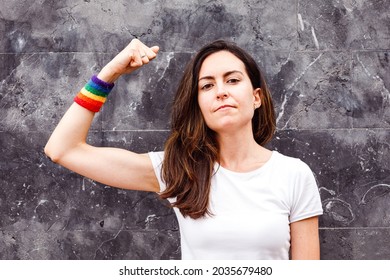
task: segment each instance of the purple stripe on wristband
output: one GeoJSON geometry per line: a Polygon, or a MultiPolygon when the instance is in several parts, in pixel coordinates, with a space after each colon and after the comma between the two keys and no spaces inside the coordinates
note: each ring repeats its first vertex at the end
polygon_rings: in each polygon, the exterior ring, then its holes
{"type": "Polygon", "coordinates": [[[99,79],[97,76],[98,75],[93,75],[91,79],[93,82],[102,87],[110,90],[114,87],[114,83],[108,83],[104,81],[99,79]]]}

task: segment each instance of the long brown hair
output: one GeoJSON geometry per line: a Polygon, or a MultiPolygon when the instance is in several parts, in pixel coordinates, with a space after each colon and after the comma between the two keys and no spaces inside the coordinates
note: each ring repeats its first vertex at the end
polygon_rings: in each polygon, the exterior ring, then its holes
{"type": "Polygon", "coordinates": [[[233,43],[219,40],[203,47],[188,64],[178,88],[174,99],[171,116],[171,133],[165,145],[165,151],[162,169],[162,178],[168,188],[160,194],[161,198],[176,197],[176,202],[172,203],[173,207],[179,208],[184,217],[188,216],[194,219],[200,218],[212,214],[208,208],[211,185],[211,180],[214,170],[214,164],[219,161],[219,147],[214,132],[207,127],[198,104],[198,82],[200,69],[204,60],[213,53],[221,51],[229,51],[243,62],[254,89],[261,88],[261,107],[256,109],[252,121],[252,128],[255,141],[260,145],[264,145],[272,139],[276,125],[274,109],[269,90],[258,66],[251,56],[233,43]]]}

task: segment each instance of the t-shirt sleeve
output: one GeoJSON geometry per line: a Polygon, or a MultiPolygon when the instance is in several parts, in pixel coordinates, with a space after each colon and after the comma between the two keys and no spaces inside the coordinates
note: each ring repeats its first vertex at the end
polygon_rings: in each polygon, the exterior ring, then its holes
{"type": "Polygon", "coordinates": [[[299,164],[297,164],[298,169],[295,180],[294,188],[292,194],[292,202],[290,214],[290,223],[316,216],[323,214],[323,210],[319,192],[317,184],[313,173],[307,164],[299,160],[299,164]]]}
{"type": "Polygon", "coordinates": [[[164,154],[164,152],[149,152],[148,154],[151,160],[155,174],[159,183],[160,188],[160,192],[163,192],[166,188],[166,186],[162,179],[161,172],[162,165],[164,154]]]}

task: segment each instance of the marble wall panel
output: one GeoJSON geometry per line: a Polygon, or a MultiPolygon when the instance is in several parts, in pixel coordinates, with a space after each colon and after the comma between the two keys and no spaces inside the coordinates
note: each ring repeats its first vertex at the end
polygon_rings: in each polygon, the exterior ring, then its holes
{"type": "Polygon", "coordinates": [[[301,158],[311,167],[317,178],[325,214],[320,219],[321,258],[326,259],[389,259],[390,197],[390,100],[389,59],[390,33],[389,0],[288,0],[246,0],[184,1],[124,0],[114,1],[92,0],[19,0],[3,0],[0,6],[0,259],[180,259],[180,241],[177,222],[172,210],[154,194],[112,188],[75,174],[52,163],[43,153],[43,148],[51,132],[83,84],[133,38],[139,38],[147,44],[161,46],[161,51],[157,59],[132,75],[120,79],[102,111],[96,116],[88,141],[94,145],[118,147],[142,152],[161,150],[169,132],[169,110],[175,90],[186,63],[199,47],[215,39],[224,38],[234,41],[249,51],[261,65],[275,101],[278,131],[269,147],[288,155],[301,158]]]}
{"type": "MultiPolygon", "coordinates": [[[[103,228],[113,230],[121,228],[144,228],[153,229],[153,225],[159,222],[159,213],[163,217],[172,215],[172,209],[166,206],[165,201],[161,201],[153,194],[142,192],[127,191],[108,187],[77,175],[68,170],[55,165],[43,155],[43,147],[47,138],[44,133],[31,133],[24,135],[1,132],[1,153],[2,157],[1,166],[2,175],[1,202],[0,206],[3,214],[0,218],[0,229],[11,230],[39,229],[88,230],[103,228]],[[31,176],[31,174],[39,174],[39,176],[31,176]],[[131,224],[124,224],[127,220],[131,224]]],[[[118,134],[107,137],[96,134],[92,134],[89,142],[96,145],[103,144],[99,139],[104,138],[110,140],[110,146],[120,146],[136,151],[144,151],[161,150],[163,136],[161,132],[156,132],[154,136],[148,136],[151,132],[118,134]],[[152,143],[159,142],[157,146],[152,143]]],[[[163,223],[171,229],[177,229],[174,219],[169,223],[163,223]]]]}
{"type": "Polygon", "coordinates": [[[0,259],[45,260],[104,260],[127,259],[137,260],[152,259],[180,259],[180,252],[177,247],[175,241],[177,237],[175,232],[165,231],[142,231],[130,230],[107,231],[103,230],[99,231],[69,231],[65,230],[59,231],[51,230],[38,232],[30,231],[20,231],[16,232],[4,231],[0,231],[0,259]]]}
{"type": "Polygon", "coordinates": [[[265,69],[273,99],[275,103],[275,109],[277,113],[277,127],[280,129],[301,129],[344,128],[352,127],[352,113],[358,102],[357,97],[352,94],[351,87],[351,54],[339,52],[267,52],[265,69]]]}
{"type": "Polygon", "coordinates": [[[317,179],[324,210],[324,214],[320,220],[321,227],[329,228],[362,227],[384,228],[390,226],[390,212],[387,206],[390,202],[390,164],[389,160],[390,150],[390,130],[378,129],[348,129],[340,129],[336,130],[290,130],[280,131],[272,143],[274,148],[287,155],[300,158],[311,167],[317,179]]]}
{"type": "Polygon", "coordinates": [[[59,176],[61,168],[57,167],[46,169],[50,164],[42,152],[44,143],[44,137],[36,133],[23,134],[8,132],[1,132],[0,144],[1,154],[1,206],[2,212],[0,225],[1,229],[13,228],[18,230],[27,228],[32,224],[47,223],[56,216],[54,215],[62,210],[60,204],[65,202],[64,192],[59,192],[60,186],[64,181],[70,183],[75,177],[71,174],[62,174],[65,176],[59,176]],[[50,204],[48,198],[57,192],[58,194],[55,200],[50,199],[50,204]],[[52,218],[46,215],[50,212],[54,212],[52,218]],[[45,213],[40,212],[43,208],[47,208],[45,213]]]}
{"type": "Polygon", "coordinates": [[[352,49],[365,50],[388,49],[390,45],[389,37],[390,19],[387,12],[383,12],[390,4],[388,0],[313,0],[299,0],[298,12],[299,50],[333,50],[352,49]]]}
{"type": "Polygon", "coordinates": [[[171,1],[117,1],[115,5],[110,2],[99,0],[94,1],[74,0],[61,1],[47,0],[33,1],[24,0],[16,2],[7,0],[2,6],[0,25],[2,31],[6,38],[0,45],[0,52],[22,53],[20,52],[74,51],[89,52],[93,51],[104,52],[116,51],[126,45],[132,38],[137,37],[150,44],[159,44],[166,52],[173,51],[193,50],[208,42],[222,37],[232,39],[249,46],[260,45],[269,48],[291,49],[296,47],[296,5],[284,5],[284,0],[270,1],[247,0],[241,2],[226,0],[199,2],[175,0],[171,1]],[[273,24],[274,17],[285,19],[277,25],[273,24]]]}
{"type": "Polygon", "coordinates": [[[355,228],[339,229],[328,228],[320,230],[321,244],[321,259],[328,260],[386,260],[390,259],[388,247],[390,233],[388,228],[355,228]]]}
{"type": "MultiPolygon", "coordinates": [[[[109,187],[80,176],[64,168],[57,166],[44,156],[43,148],[49,133],[30,132],[25,134],[18,132],[0,132],[0,171],[2,175],[0,179],[0,231],[2,236],[0,244],[0,259],[116,259],[120,258],[141,259],[159,258],[167,259],[180,257],[178,227],[174,213],[165,201],[159,199],[156,194],[143,192],[128,191],[109,187]]],[[[96,132],[91,134],[88,140],[91,144],[117,146],[125,147],[138,152],[161,150],[166,132],[155,132],[153,136],[149,136],[150,132],[117,133],[113,132],[103,133],[96,132]]]]}
{"type": "Polygon", "coordinates": [[[353,56],[352,79],[352,90],[357,100],[358,106],[355,107],[352,114],[354,127],[381,127],[390,128],[390,74],[389,52],[379,52],[356,52],[353,56]]]}
{"type": "MultiPolygon", "coordinates": [[[[0,84],[0,100],[1,104],[0,117],[1,131],[23,132],[36,131],[50,131],[56,126],[77,93],[84,85],[92,74],[102,67],[101,60],[104,60],[104,55],[71,53],[34,53],[30,54],[0,54],[0,59],[1,65],[0,76],[2,80],[0,84]]],[[[100,114],[95,120],[92,128],[96,130],[100,128],[101,124],[100,114]]]]}
{"type": "Polygon", "coordinates": [[[117,86],[107,103],[104,109],[103,130],[118,130],[161,129],[159,130],[169,129],[170,106],[179,81],[181,79],[184,69],[192,55],[188,53],[161,52],[158,57],[144,68],[137,70],[135,74],[118,81],[117,86]]]}

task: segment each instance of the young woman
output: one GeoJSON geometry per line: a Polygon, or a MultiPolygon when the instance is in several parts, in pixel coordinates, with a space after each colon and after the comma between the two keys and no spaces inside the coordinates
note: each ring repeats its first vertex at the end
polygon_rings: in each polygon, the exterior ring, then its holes
{"type": "Polygon", "coordinates": [[[271,138],[275,130],[275,119],[272,101],[264,79],[256,63],[245,51],[233,44],[220,40],[203,47],[189,63],[176,93],[172,110],[171,133],[165,145],[164,151],[145,154],[138,154],[122,149],[95,147],[86,143],[87,134],[95,113],[99,111],[114,83],[121,75],[130,73],[154,59],[159,51],[158,46],[150,47],[135,39],[96,75],[88,83],[81,91],[54,131],[45,148],[46,154],[54,161],[82,175],[107,185],[126,189],[156,192],[171,202],[179,222],[182,254],[182,259],[289,259],[319,259],[318,215],[322,214],[321,202],[314,177],[308,166],[298,159],[291,158],[263,147],[271,138]]]}

